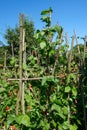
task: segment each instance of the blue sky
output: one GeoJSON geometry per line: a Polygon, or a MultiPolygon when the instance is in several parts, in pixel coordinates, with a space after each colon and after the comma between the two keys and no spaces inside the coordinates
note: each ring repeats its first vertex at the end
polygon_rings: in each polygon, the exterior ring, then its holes
{"type": "Polygon", "coordinates": [[[1,40],[5,42],[5,39],[4,41],[3,36],[5,32],[6,28],[10,27],[13,28],[14,28],[16,24],[19,24],[19,15],[20,13],[24,13],[27,17],[28,15],[30,19],[34,21],[35,27],[37,29],[41,29],[43,27],[43,23],[40,20],[41,17],[40,14],[42,10],[47,9],[51,6],[53,8],[52,21],[52,25],[54,25],[58,23],[63,26],[64,30],[64,32],[68,32],[69,37],[70,36],[73,35],[73,30],[76,29],[78,35],[81,36],[85,36],[87,33],[87,0],[0,0],[0,42],[1,40]]]}

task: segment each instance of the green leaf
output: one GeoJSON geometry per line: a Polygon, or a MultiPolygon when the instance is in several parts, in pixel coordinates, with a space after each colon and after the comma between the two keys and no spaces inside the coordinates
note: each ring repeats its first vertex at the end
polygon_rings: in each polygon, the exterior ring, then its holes
{"type": "Polygon", "coordinates": [[[53,119],[51,122],[54,127],[56,128],[57,124],[53,119]]]}
{"type": "Polygon", "coordinates": [[[43,21],[41,22],[46,22],[46,27],[49,27],[51,23],[51,20],[49,16],[42,16],[41,20],[43,21]]]}
{"type": "Polygon", "coordinates": [[[58,130],[63,130],[62,125],[60,124],[58,124],[58,130]]]}
{"type": "Polygon", "coordinates": [[[80,126],[81,125],[81,121],[78,119],[77,118],[77,122],[80,126]]]}
{"type": "Polygon", "coordinates": [[[54,79],[54,76],[50,76],[48,77],[44,76],[42,80],[42,86],[47,85],[47,82],[52,82],[57,83],[57,81],[58,80],[54,79]]]}
{"type": "Polygon", "coordinates": [[[71,89],[68,85],[66,88],[65,86],[65,92],[68,93],[72,90],[71,89]]]}
{"type": "Polygon", "coordinates": [[[43,10],[41,13],[41,15],[45,15],[48,14],[53,11],[51,7],[50,6],[49,10],[43,10]]]}
{"type": "Polygon", "coordinates": [[[62,106],[61,106],[54,104],[53,103],[51,110],[54,111],[52,110],[56,111],[59,116],[63,119],[65,119],[66,116],[65,116],[61,110],[62,110],[62,106]]]}
{"type": "Polygon", "coordinates": [[[54,94],[50,96],[50,101],[54,103],[55,101],[56,100],[57,100],[56,94],[54,94]]]}
{"type": "Polygon", "coordinates": [[[15,121],[15,117],[17,117],[13,114],[9,115],[9,117],[7,119],[7,123],[10,124],[14,121],[15,121]]]}
{"type": "Polygon", "coordinates": [[[23,64],[23,69],[26,70],[27,70],[27,66],[24,62],[23,64]]]}
{"type": "MultiPolygon", "coordinates": [[[[62,124],[63,130],[68,130],[69,126],[69,123],[70,122],[66,121],[62,124]]],[[[73,130],[74,130],[74,129],[73,128],[73,130]]]]}
{"type": "Polygon", "coordinates": [[[50,29],[50,30],[54,32],[57,32],[58,34],[58,38],[61,38],[62,32],[63,34],[63,30],[62,26],[56,26],[58,25],[54,26],[50,29]]]}
{"type": "Polygon", "coordinates": [[[43,40],[40,44],[40,48],[43,49],[46,47],[46,42],[44,41],[43,40]]]}
{"type": "Polygon", "coordinates": [[[43,31],[40,32],[41,36],[44,36],[45,32],[43,31]]]}
{"type": "Polygon", "coordinates": [[[6,89],[2,87],[0,89],[0,93],[2,93],[6,91],[6,89]]]}
{"type": "Polygon", "coordinates": [[[70,130],[77,130],[78,128],[76,124],[72,124],[74,125],[70,125],[70,130]]]}
{"type": "Polygon", "coordinates": [[[46,16],[42,16],[41,20],[44,21],[48,21],[46,20],[50,17],[46,16]]]}
{"type": "Polygon", "coordinates": [[[86,103],[85,108],[87,108],[87,104],[86,103]]]}
{"type": "Polygon", "coordinates": [[[49,53],[49,56],[53,56],[55,54],[55,50],[51,50],[49,53]]]}
{"type": "Polygon", "coordinates": [[[30,103],[31,99],[31,96],[30,95],[25,93],[25,101],[28,103],[30,103]]]}
{"type": "Polygon", "coordinates": [[[49,130],[50,128],[50,124],[49,124],[47,119],[43,119],[45,120],[41,120],[39,126],[41,128],[43,128],[43,130],[49,130]]]}
{"type": "Polygon", "coordinates": [[[47,77],[44,76],[42,80],[42,84],[41,82],[42,86],[46,85],[46,83],[47,77]]]}
{"type": "Polygon", "coordinates": [[[15,121],[19,124],[23,124],[25,126],[29,127],[30,125],[30,119],[28,115],[21,115],[17,116],[17,117],[15,121]]]}
{"type": "Polygon", "coordinates": [[[62,110],[65,116],[66,115],[68,114],[68,107],[64,106],[62,109],[62,110]]]}
{"type": "Polygon", "coordinates": [[[70,83],[70,74],[68,74],[67,77],[67,83],[70,83]]]}
{"type": "Polygon", "coordinates": [[[10,62],[11,65],[15,65],[16,61],[16,58],[12,57],[11,61],[10,62]]]}
{"type": "Polygon", "coordinates": [[[37,32],[34,34],[34,38],[38,39],[39,37],[39,32],[37,32]]]}
{"type": "Polygon", "coordinates": [[[74,80],[76,80],[76,75],[74,74],[70,74],[70,77],[74,80]]]}
{"type": "Polygon", "coordinates": [[[50,13],[50,11],[49,10],[45,10],[41,12],[41,15],[45,15],[50,13]]]}
{"type": "Polygon", "coordinates": [[[61,109],[61,107],[55,104],[53,104],[51,110],[55,110],[60,113],[61,109]]]}
{"type": "Polygon", "coordinates": [[[72,79],[74,82],[76,79],[76,75],[72,73],[70,74],[68,74],[67,77],[67,83],[70,83],[72,79]]]}
{"type": "Polygon", "coordinates": [[[50,82],[52,81],[53,82],[57,81],[54,79],[54,76],[49,76],[48,78],[47,76],[47,81],[51,81],[50,82]]]}
{"type": "Polygon", "coordinates": [[[73,87],[72,89],[72,93],[76,98],[77,94],[77,90],[76,87],[73,87]]]}
{"type": "Polygon", "coordinates": [[[62,110],[62,106],[56,105],[58,104],[53,104],[51,109],[53,112],[53,110],[59,113],[57,114],[62,118],[66,117],[64,116],[62,111],[60,110],[62,110]]]}

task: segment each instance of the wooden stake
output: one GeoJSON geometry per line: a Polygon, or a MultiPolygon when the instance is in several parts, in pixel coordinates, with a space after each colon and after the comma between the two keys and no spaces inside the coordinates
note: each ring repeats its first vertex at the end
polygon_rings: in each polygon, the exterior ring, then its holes
{"type": "Polygon", "coordinates": [[[5,51],[4,63],[4,78],[6,81],[6,60],[7,52],[5,51]]]}
{"type": "Polygon", "coordinates": [[[86,44],[87,40],[87,36],[85,36],[84,43],[84,52],[83,63],[85,67],[85,55],[87,52],[87,48],[86,44]]]}
{"type": "Polygon", "coordinates": [[[14,48],[13,43],[11,43],[11,47],[12,53],[12,57],[14,57],[14,48]]]}
{"type": "Polygon", "coordinates": [[[80,57],[80,48],[78,44],[78,38],[76,34],[76,31],[74,31],[74,36],[76,40],[77,50],[78,48],[79,59],[80,57]]]}
{"type": "MultiPolygon", "coordinates": [[[[27,65],[26,64],[26,49],[25,36],[25,30],[23,28],[23,64],[27,65]]],[[[22,113],[25,114],[25,108],[24,95],[24,85],[25,81],[23,81],[22,89],[21,93],[22,91],[22,100],[21,101],[22,113]]],[[[24,75],[23,75],[25,79],[26,77],[26,69],[24,73],[23,71],[24,75]]]]}
{"type": "MultiPolygon", "coordinates": [[[[68,36],[66,32],[65,37],[66,46],[68,46],[69,45],[68,36]]],[[[68,58],[68,49],[67,47],[66,54],[66,58],[68,58]]]]}
{"type": "Polygon", "coordinates": [[[18,116],[19,103],[21,100],[22,94],[21,96],[22,91],[21,93],[23,85],[22,82],[22,52],[23,48],[22,50],[23,46],[23,42],[22,44],[23,40],[23,14],[20,14],[20,44],[19,48],[20,46],[19,50],[20,48],[19,53],[19,69],[20,73],[19,78],[20,76],[19,85],[19,89],[17,101],[16,109],[16,113],[18,116]]]}
{"type": "MultiPolygon", "coordinates": [[[[72,40],[70,52],[68,63],[68,73],[70,73],[71,67],[72,56],[72,52],[74,44],[74,36],[72,36],[72,40]]],[[[68,117],[69,129],[70,130],[70,114],[71,116],[70,109],[70,103],[69,105],[70,97],[70,93],[68,93],[68,117]]]]}
{"type": "Polygon", "coordinates": [[[58,62],[58,59],[60,54],[60,50],[62,42],[62,35],[61,33],[61,37],[58,49],[57,48],[57,53],[55,61],[54,66],[52,73],[53,76],[55,74],[56,66],[58,62]]]}
{"type": "Polygon", "coordinates": [[[68,64],[68,71],[70,71],[71,67],[70,68],[71,64],[72,56],[72,52],[74,44],[74,36],[72,36],[72,41],[71,46],[69,59],[68,64]]]}
{"type": "MultiPolygon", "coordinates": [[[[85,104],[84,91],[84,87],[83,86],[81,87],[82,97],[83,109],[84,118],[83,116],[84,120],[85,130],[87,130],[87,120],[86,113],[85,104]]],[[[86,44],[87,40],[87,36],[85,36],[84,43],[84,51],[83,64],[83,70],[85,67],[85,57],[86,59],[85,55],[87,52],[87,48],[86,44]]]]}

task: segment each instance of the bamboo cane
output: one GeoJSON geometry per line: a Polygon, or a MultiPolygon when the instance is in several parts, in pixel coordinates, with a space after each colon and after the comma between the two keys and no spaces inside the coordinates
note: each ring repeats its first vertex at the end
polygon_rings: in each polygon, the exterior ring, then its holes
{"type": "Polygon", "coordinates": [[[22,50],[23,46],[22,43],[23,45],[22,41],[23,43],[23,14],[20,14],[20,43],[19,50],[20,48],[19,53],[19,69],[20,73],[19,78],[20,76],[19,85],[19,91],[17,97],[16,111],[17,116],[18,115],[19,103],[21,100],[21,98],[22,94],[21,96],[22,91],[21,93],[23,85],[22,82],[22,52],[23,48],[22,50]]]}

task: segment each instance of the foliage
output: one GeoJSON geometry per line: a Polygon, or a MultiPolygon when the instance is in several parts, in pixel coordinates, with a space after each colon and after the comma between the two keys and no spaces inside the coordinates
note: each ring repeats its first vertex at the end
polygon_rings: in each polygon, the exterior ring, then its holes
{"type": "MultiPolygon", "coordinates": [[[[8,50],[7,48],[8,53],[7,58],[8,56],[8,63],[10,60],[12,59],[10,58],[15,56],[15,58],[18,58],[19,52],[19,40],[20,32],[19,34],[20,30],[20,28],[21,27],[17,26],[14,28],[7,28],[5,36],[4,36],[7,41],[8,45],[8,50]]],[[[33,36],[34,34],[34,29],[35,31],[34,27],[34,23],[24,16],[23,19],[23,27],[25,30],[25,41],[27,46],[26,47],[27,51],[27,55],[30,55],[31,53],[32,48],[35,46],[36,42],[33,36]]]]}
{"type": "Polygon", "coordinates": [[[3,65],[4,63],[5,52],[7,48],[7,47],[3,45],[3,46],[0,47],[0,64],[3,65]]]}

